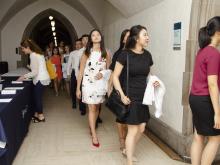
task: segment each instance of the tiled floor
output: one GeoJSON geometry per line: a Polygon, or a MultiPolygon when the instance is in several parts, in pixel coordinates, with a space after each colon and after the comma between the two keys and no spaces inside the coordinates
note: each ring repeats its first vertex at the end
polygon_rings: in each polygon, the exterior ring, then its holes
{"type": "MultiPolygon", "coordinates": [[[[91,146],[91,139],[88,131],[87,116],[81,116],[78,110],[71,108],[70,98],[64,95],[57,97],[54,96],[52,91],[48,90],[46,92],[44,111],[45,109],[46,123],[31,124],[29,132],[23,143],[21,148],[14,161],[13,165],[122,165],[125,163],[125,159],[120,152],[118,138],[113,115],[104,107],[103,108],[101,116],[104,122],[98,129],[98,134],[101,146],[98,150],[91,146]]],[[[159,148],[150,140],[145,135],[138,145],[136,151],[136,155],[139,161],[136,165],[183,165],[183,163],[172,160],[159,148]]]]}

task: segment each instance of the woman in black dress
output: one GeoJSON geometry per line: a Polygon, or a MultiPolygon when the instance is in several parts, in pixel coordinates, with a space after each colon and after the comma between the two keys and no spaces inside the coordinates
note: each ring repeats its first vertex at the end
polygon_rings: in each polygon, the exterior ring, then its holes
{"type": "MultiPolygon", "coordinates": [[[[129,105],[129,115],[126,117],[125,122],[128,127],[128,132],[126,138],[126,143],[127,165],[133,165],[132,160],[135,147],[145,129],[146,124],[150,118],[149,109],[147,105],[142,104],[144,94],[146,86],[146,79],[150,72],[150,68],[153,64],[152,56],[149,51],[145,50],[144,47],[148,45],[149,39],[148,34],[146,28],[140,25],[135,25],[130,30],[130,34],[127,41],[126,45],[126,49],[118,56],[113,75],[113,80],[114,88],[120,92],[122,102],[126,105],[130,104],[129,105]],[[129,59],[129,79],[128,94],[125,93],[126,89],[126,84],[127,60],[127,55],[129,59]],[[120,83],[119,78],[122,73],[124,78],[123,83],[120,83]]],[[[155,81],[154,85],[155,87],[159,85],[159,83],[155,81]]]]}
{"type": "MultiPolygon", "coordinates": [[[[116,62],[117,59],[119,55],[123,50],[125,46],[125,44],[129,35],[130,34],[129,29],[125,29],[121,34],[120,41],[120,46],[118,50],[114,53],[112,60],[112,62],[109,68],[110,70],[114,71],[115,66],[116,62]]],[[[125,122],[118,119],[116,119],[117,126],[118,130],[119,139],[120,143],[120,150],[123,152],[125,148],[125,140],[127,133],[127,125],[124,123],[125,122]]],[[[109,81],[110,90],[109,93],[112,91],[112,74],[109,81]]],[[[121,77],[120,75],[120,83],[122,83],[123,79],[122,75],[121,77]]]]}

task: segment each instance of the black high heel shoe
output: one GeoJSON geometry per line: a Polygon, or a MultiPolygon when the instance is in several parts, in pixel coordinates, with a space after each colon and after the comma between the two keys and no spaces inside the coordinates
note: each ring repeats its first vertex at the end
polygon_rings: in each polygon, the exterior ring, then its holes
{"type": "Polygon", "coordinates": [[[35,123],[44,122],[46,121],[44,117],[43,119],[36,118],[32,121],[35,123]]]}
{"type": "Polygon", "coordinates": [[[31,120],[33,121],[39,118],[35,116],[32,116],[31,120]]]}

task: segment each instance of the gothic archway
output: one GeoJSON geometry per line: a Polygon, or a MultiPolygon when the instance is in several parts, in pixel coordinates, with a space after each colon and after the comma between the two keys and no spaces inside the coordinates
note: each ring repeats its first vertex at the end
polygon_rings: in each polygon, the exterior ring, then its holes
{"type": "MultiPolygon", "coordinates": [[[[32,32],[39,24],[43,19],[49,19],[47,18],[51,15],[55,18],[60,22],[62,22],[63,26],[64,26],[66,31],[70,38],[70,45],[74,45],[73,44],[77,38],[77,34],[75,29],[74,27],[68,19],[63,15],[55,10],[51,9],[47,9],[36,15],[29,23],[25,29],[23,34],[22,39],[29,38],[33,38],[33,34],[32,32]]],[[[22,66],[26,66],[28,62],[28,60],[27,56],[23,56],[22,54],[21,60],[22,66]]]]}

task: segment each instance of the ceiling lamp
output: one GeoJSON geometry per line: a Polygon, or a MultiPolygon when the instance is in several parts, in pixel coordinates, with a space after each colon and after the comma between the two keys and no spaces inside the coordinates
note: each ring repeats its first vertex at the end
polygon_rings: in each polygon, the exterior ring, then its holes
{"type": "Polygon", "coordinates": [[[55,31],[55,27],[52,27],[52,31],[55,31]]]}
{"type": "Polygon", "coordinates": [[[56,32],[53,32],[53,36],[56,36],[56,32]]]}
{"type": "Polygon", "coordinates": [[[58,37],[54,37],[55,41],[57,38],[58,37]]]}
{"type": "Polygon", "coordinates": [[[53,20],[53,16],[49,16],[49,20],[53,20]]]}
{"type": "Polygon", "coordinates": [[[51,26],[54,27],[55,25],[55,21],[51,21],[51,26]]]}
{"type": "Polygon", "coordinates": [[[55,45],[57,48],[57,40],[55,40],[55,45]]]}

